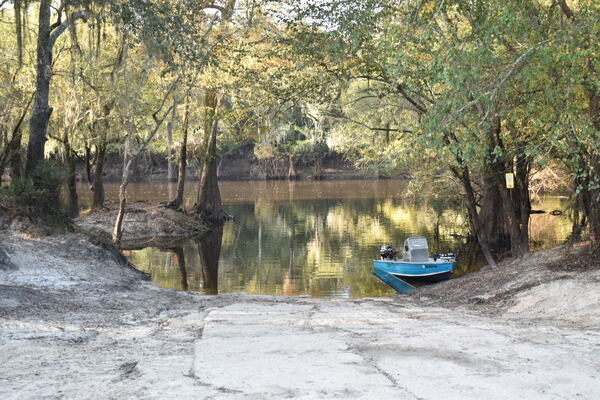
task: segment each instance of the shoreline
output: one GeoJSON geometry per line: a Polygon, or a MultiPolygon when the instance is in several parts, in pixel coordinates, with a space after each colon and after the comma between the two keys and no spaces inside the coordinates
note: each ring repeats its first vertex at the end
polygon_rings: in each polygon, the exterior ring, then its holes
{"type": "Polygon", "coordinates": [[[237,294],[210,296],[159,288],[145,279],[143,274],[130,268],[114,251],[78,233],[36,237],[5,229],[0,240],[0,344],[6,360],[0,367],[1,398],[118,398],[129,397],[153,399],[212,398],[386,398],[509,398],[599,398],[600,390],[597,384],[599,362],[594,355],[600,345],[600,299],[593,297],[600,278],[600,270],[557,272],[557,279],[537,281],[527,289],[521,280],[544,269],[543,259],[561,260],[560,248],[546,254],[532,255],[523,269],[516,263],[470,277],[461,278],[460,286],[491,290],[487,299],[474,289],[462,296],[455,279],[437,289],[418,290],[415,296],[340,300],[299,297],[291,298],[237,294]],[[506,292],[510,287],[520,287],[519,292],[506,292]],[[476,301],[487,302],[487,309],[476,301]]]}
{"type": "MultiPolygon", "coordinates": [[[[172,247],[184,240],[204,234],[210,229],[203,221],[188,213],[161,206],[160,204],[144,202],[127,203],[124,223],[125,227],[119,249],[130,250],[151,246],[160,247],[172,247]]],[[[91,233],[96,233],[109,239],[111,235],[118,210],[118,203],[106,202],[106,210],[86,213],[73,220],[77,227],[91,233]]]]}

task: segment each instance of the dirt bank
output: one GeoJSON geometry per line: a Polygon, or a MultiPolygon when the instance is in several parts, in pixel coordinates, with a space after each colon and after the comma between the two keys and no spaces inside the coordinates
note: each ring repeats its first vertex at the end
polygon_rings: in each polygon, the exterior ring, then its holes
{"type": "MultiPolygon", "coordinates": [[[[208,228],[200,219],[192,215],[170,209],[153,203],[135,202],[127,205],[123,226],[125,227],[122,240],[121,247],[125,249],[134,249],[153,245],[159,247],[167,247],[171,244],[179,242],[183,239],[195,236],[206,232],[208,228]]],[[[86,231],[102,233],[111,237],[118,209],[118,203],[107,203],[105,210],[97,212],[85,214],[75,220],[75,224],[86,231]]]]}
{"type": "MultiPolygon", "coordinates": [[[[206,296],[157,288],[136,271],[126,266],[118,252],[76,233],[37,238],[3,230],[0,239],[0,399],[125,399],[196,399],[345,398],[446,399],[567,398],[596,399],[600,397],[598,352],[600,340],[598,313],[589,313],[587,319],[564,319],[564,313],[576,314],[579,302],[563,302],[559,313],[555,302],[545,301],[556,294],[555,283],[570,283],[570,291],[583,298],[590,294],[579,273],[514,292],[512,303],[492,299],[506,288],[503,284],[486,301],[500,305],[491,318],[487,309],[469,308],[469,300],[452,300],[453,281],[438,287],[443,299],[436,298],[433,288],[420,291],[420,298],[402,297],[337,300],[239,295],[206,296]]],[[[598,270],[585,275],[598,279],[598,270]]]]}
{"type": "Polygon", "coordinates": [[[600,293],[597,289],[600,279],[600,262],[598,258],[590,255],[588,245],[583,243],[573,245],[565,245],[550,249],[528,254],[521,260],[515,261],[511,260],[500,263],[497,269],[488,269],[434,285],[422,287],[411,296],[422,304],[432,304],[439,306],[467,309],[488,315],[526,315],[532,318],[552,318],[569,323],[594,324],[600,322],[600,293]]]}

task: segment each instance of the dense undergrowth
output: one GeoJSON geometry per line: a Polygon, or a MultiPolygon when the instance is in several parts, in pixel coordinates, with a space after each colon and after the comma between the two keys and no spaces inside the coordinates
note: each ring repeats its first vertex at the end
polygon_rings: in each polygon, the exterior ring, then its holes
{"type": "Polygon", "coordinates": [[[14,179],[9,186],[0,187],[0,212],[12,219],[18,218],[27,220],[34,224],[53,229],[64,230],[68,228],[70,221],[64,209],[60,205],[60,193],[64,180],[62,167],[57,164],[48,162],[41,165],[28,177],[14,179]]]}

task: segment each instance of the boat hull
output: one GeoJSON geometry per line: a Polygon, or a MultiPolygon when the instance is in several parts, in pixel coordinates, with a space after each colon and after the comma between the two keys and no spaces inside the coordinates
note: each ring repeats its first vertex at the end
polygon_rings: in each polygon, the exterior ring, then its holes
{"type": "Polygon", "coordinates": [[[405,280],[409,280],[428,281],[435,282],[449,279],[455,267],[455,263],[430,259],[429,261],[417,263],[415,262],[407,262],[400,260],[373,260],[375,270],[384,272],[405,280]]]}

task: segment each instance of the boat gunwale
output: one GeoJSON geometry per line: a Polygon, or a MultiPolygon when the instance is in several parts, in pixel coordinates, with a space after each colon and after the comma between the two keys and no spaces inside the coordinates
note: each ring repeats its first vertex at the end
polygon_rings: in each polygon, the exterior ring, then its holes
{"type": "Polygon", "coordinates": [[[447,264],[451,265],[456,264],[456,262],[448,261],[441,262],[441,261],[434,260],[431,258],[428,259],[432,261],[422,262],[417,262],[400,260],[396,259],[392,260],[373,260],[373,262],[379,262],[395,264],[421,265],[428,264],[434,264],[438,266],[447,264]]]}
{"type": "Polygon", "coordinates": [[[423,274],[418,274],[400,273],[396,273],[387,271],[383,271],[395,276],[414,277],[418,277],[431,276],[443,274],[451,273],[454,271],[450,270],[446,270],[442,271],[439,271],[431,273],[423,274]]]}

